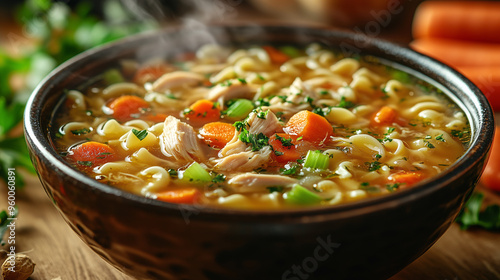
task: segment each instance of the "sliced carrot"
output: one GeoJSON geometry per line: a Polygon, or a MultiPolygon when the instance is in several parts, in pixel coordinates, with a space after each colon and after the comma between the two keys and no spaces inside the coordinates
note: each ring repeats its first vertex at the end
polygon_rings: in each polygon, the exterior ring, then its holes
{"type": "Polygon", "coordinates": [[[377,113],[376,112],[372,119],[372,124],[375,125],[389,125],[396,121],[397,115],[397,111],[392,108],[387,106],[383,106],[377,113]]]}
{"type": "Polygon", "coordinates": [[[158,200],[159,200],[171,203],[184,204],[192,204],[196,202],[199,198],[201,194],[201,193],[198,189],[194,188],[187,188],[183,189],[179,189],[166,191],[159,193],[156,194],[158,200]]]}
{"type": "Polygon", "coordinates": [[[212,122],[216,121],[220,119],[220,113],[221,111],[218,104],[208,100],[203,99],[199,100],[190,106],[188,113],[185,114],[185,117],[192,121],[200,123],[205,123],[212,122]]]}
{"type": "Polygon", "coordinates": [[[286,133],[279,133],[272,135],[269,139],[269,143],[272,147],[274,151],[273,158],[277,161],[283,163],[289,162],[291,161],[295,161],[301,157],[301,153],[298,150],[296,145],[298,136],[285,134],[286,133]]]}
{"type": "Polygon", "coordinates": [[[491,105],[494,110],[496,111],[500,110],[500,74],[499,67],[491,67],[462,67],[456,68],[475,84],[483,93],[487,98],[491,105]]]}
{"type": "Polygon", "coordinates": [[[171,66],[162,63],[158,63],[156,64],[144,66],[138,69],[134,76],[133,81],[139,84],[143,84],[147,82],[152,82],[156,80],[162,76],[163,75],[174,70],[175,68],[171,66]]]}
{"type": "Polygon", "coordinates": [[[425,179],[425,177],[422,173],[418,172],[403,171],[403,172],[396,173],[389,176],[388,179],[391,183],[394,183],[405,184],[406,187],[413,185],[425,179]]]}
{"type": "Polygon", "coordinates": [[[308,141],[315,143],[319,143],[327,139],[328,137],[333,135],[333,128],[329,122],[324,117],[309,111],[306,110],[298,112],[291,117],[286,125],[285,130],[286,134],[302,136],[302,139],[308,141]]]}
{"type": "Polygon", "coordinates": [[[435,58],[454,67],[469,66],[500,66],[500,44],[494,44],[445,39],[431,38],[422,38],[413,41],[410,45],[413,49],[435,58]]]}
{"type": "Polygon", "coordinates": [[[143,99],[139,97],[131,95],[127,95],[116,98],[107,106],[113,110],[113,117],[120,121],[126,121],[134,118],[133,114],[134,115],[141,114],[145,109],[149,107],[149,103],[143,99]]]}
{"type": "Polygon", "coordinates": [[[271,46],[263,46],[262,48],[266,51],[269,56],[272,63],[281,64],[282,64],[289,60],[290,58],[289,56],[275,48],[271,46]]]}
{"type": "Polygon", "coordinates": [[[76,146],[77,147],[72,148],[69,156],[76,162],[78,166],[83,167],[92,167],[106,163],[114,160],[116,156],[115,152],[109,145],[102,143],[93,141],[89,141],[76,146]]]}
{"type": "Polygon", "coordinates": [[[500,28],[500,3],[493,1],[424,1],[418,8],[415,14],[413,22],[413,32],[414,38],[443,38],[485,42],[500,43],[500,36],[497,35],[500,28]]]}
{"type": "Polygon", "coordinates": [[[204,125],[200,131],[200,134],[205,142],[210,145],[217,148],[222,148],[234,137],[236,129],[232,124],[220,122],[212,122],[204,125]]]}

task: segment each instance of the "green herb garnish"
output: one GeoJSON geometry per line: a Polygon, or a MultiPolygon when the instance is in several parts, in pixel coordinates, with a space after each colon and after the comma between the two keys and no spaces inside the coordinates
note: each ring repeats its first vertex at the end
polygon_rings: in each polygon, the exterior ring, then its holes
{"type": "Polygon", "coordinates": [[[147,137],[148,133],[148,131],[146,130],[140,130],[140,131],[136,129],[132,129],[132,133],[141,141],[147,137]]]}
{"type": "Polygon", "coordinates": [[[78,136],[87,134],[91,132],[91,130],[87,128],[82,128],[84,129],[75,130],[71,130],[71,133],[75,135],[79,135],[78,136]]]}
{"type": "Polygon", "coordinates": [[[461,229],[465,230],[472,226],[476,226],[491,230],[500,230],[500,205],[495,204],[486,206],[486,207],[482,212],[481,210],[483,202],[484,197],[484,193],[475,192],[471,196],[462,209],[456,220],[457,223],[461,224],[461,229]]]}

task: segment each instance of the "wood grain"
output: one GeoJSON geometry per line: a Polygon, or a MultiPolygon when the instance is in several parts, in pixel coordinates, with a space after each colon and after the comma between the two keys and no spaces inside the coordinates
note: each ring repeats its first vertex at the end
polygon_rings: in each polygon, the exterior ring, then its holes
{"type": "MultiPolygon", "coordinates": [[[[111,279],[122,280],[133,280],[105,262],[85,245],[69,227],[45,194],[37,178],[29,174],[27,187],[16,195],[16,201],[20,211],[16,233],[17,252],[26,252],[37,264],[34,273],[30,279],[35,280],[61,280],[84,279],[107,280],[111,279]]],[[[435,280],[464,280],[468,279],[483,280],[500,279],[500,233],[476,229],[465,231],[460,230],[455,223],[436,244],[420,258],[389,280],[418,280],[422,279],[435,280]]],[[[485,193],[489,203],[493,202],[500,203],[500,196],[479,187],[485,193]]],[[[0,210],[6,207],[6,189],[4,185],[0,187],[0,210]]]]}

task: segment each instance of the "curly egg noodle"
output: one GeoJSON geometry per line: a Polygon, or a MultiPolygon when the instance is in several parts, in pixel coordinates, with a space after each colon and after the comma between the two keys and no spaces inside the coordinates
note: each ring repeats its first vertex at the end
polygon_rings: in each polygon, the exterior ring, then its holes
{"type": "Polygon", "coordinates": [[[63,157],[81,171],[101,182],[142,196],[174,203],[189,203],[248,209],[276,209],[345,203],[400,191],[441,172],[463,155],[469,139],[470,129],[464,113],[430,85],[408,74],[368,59],[348,58],[314,44],[305,48],[260,46],[238,49],[207,44],[194,53],[183,53],[167,61],[158,59],[141,63],[124,59],[118,68],[107,71],[98,82],[85,87],[83,91],[69,90],[56,118],[58,129],[53,136],[56,147],[63,157]]]}

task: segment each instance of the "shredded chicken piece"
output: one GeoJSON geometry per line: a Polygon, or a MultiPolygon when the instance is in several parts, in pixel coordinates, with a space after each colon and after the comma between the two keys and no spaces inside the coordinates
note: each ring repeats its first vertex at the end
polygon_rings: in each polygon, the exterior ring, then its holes
{"type": "Polygon", "coordinates": [[[169,73],[163,75],[154,82],[152,86],[152,90],[158,92],[162,92],[169,89],[185,85],[190,86],[195,85],[200,83],[204,80],[204,76],[196,73],[181,71],[177,71],[169,73]]]}
{"type": "Polygon", "coordinates": [[[240,133],[236,132],[232,139],[219,151],[219,157],[222,157],[238,153],[243,152],[245,151],[247,147],[246,143],[242,142],[239,138],[240,133]]]}
{"type": "Polygon", "coordinates": [[[300,78],[296,78],[289,88],[287,95],[288,96],[286,100],[288,103],[297,104],[303,103],[306,97],[310,97],[314,100],[318,97],[315,91],[310,88],[310,86],[303,82],[300,78]]]}
{"type": "Polygon", "coordinates": [[[218,159],[214,160],[216,163],[214,169],[221,171],[239,171],[244,172],[251,171],[260,167],[265,166],[269,162],[271,153],[272,152],[271,147],[267,146],[256,152],[247,151],[234,154],[218,159]]]}
{"type": "Polygon", "coordinates": [[[208,95],[208,99],[214,101],[219,99],[228,100],[236,98],[241,98],[252,99],[253,95],[256,93],[257,89],[252,86],[242,82],[238,80],[228,80],[227,82],[219,84],[212,88],[208,95]]]}
{"type": "Polygon", "coordinates": [[[204,156],[201,151],[201,148],[198,141],[197,135],[193,128],[189,125],[172,116],[170,116],[165,119],[163,132],[160,136],[160,142],[161,152],[168,157],[174,157],[176,160],[181,162],[200,161],[204,161],[204,156]]]}
{"type": "Polygon", "coordinates": [[[298,180],[290,177],[279,175],[264,174],[250,173],[242,173],[244,174],[234,176],[227,182],[231,185],[240,185],[249,187],[260,186],[268,187],[271,186],[285,186],[292,185],[298,183],[298,180]]]}
{"type": "Polygon", "coordinates": [[[277,132],[282,132],[282,126],[276,116],[272,111],[267,111],[266,116],[263,118],[258,117],[258,112],[252,112],[249,116],[247,122],[250,127],[248,132],[251,134],[257,134],[262,133],[267,136],[271,136],[273,134],[277,132]]]}

